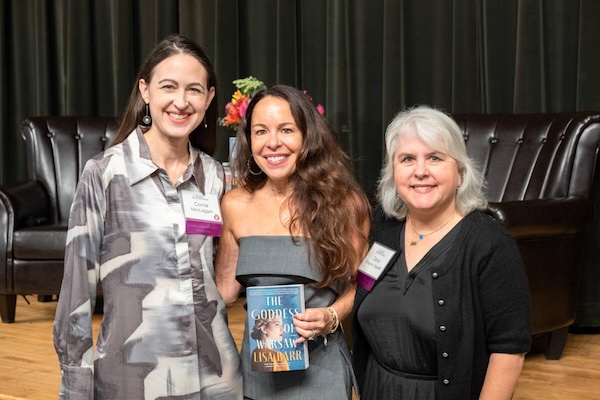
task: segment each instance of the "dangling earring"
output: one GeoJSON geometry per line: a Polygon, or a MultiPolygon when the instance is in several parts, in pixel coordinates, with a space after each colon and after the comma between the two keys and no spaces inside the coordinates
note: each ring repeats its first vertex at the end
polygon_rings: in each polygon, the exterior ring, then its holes
{"type": "Polygon", "coordinates": [[[207,129],[208,126],[206,122],[206,117],[204,117],[203,121],[204,125],[204,129],[207,129]]]}
{"type": "Polygon", "coordinates": [[[252,171],[251,166],[250,160],[251,162],[252,157],[248,159],[247,164],[247,171],[252,174],[252,175],[257,176],[261,175],[263,172],[259,166],[259,172],[256,172],[252,171]]]}
{"type": "Polygon", "coordinates": [[[145,114],[142,119],[142,124],[145,126],[150,126],[152,123],[152,119],[150,115],[150,112],[149,105],[147,102],[145,105],[145,114]]]}

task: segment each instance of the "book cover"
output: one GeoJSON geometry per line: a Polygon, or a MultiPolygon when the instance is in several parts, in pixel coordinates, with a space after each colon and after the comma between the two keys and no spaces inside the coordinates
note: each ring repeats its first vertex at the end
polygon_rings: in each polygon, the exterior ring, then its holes
{"type": "Polygon", "coordinates": [[[303,312],[305,308],[304,291],[304,285],[300,284],[291,285],[265,286],[247,287],[246,293],[250,356],[253,371],[277,372],[308,369],[309,362],[308,353],[308,346],[306,342],[297,345],[293,343],[301,336],[296,331],[292,321],[294,315],[303,312]]]}

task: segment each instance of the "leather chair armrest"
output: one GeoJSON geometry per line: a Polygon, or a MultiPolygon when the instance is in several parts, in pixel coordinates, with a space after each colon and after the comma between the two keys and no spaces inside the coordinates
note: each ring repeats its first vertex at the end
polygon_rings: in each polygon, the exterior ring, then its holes
{"type": "MultiPolygon", "coordinates": [[[[11,231],[25,227],[43,225],[48,222],[48,204],[49,202],[47,194],[41,183],[37,181],[26,181],[10,185],[0,186],[0,213],[2,216],[0,220],[6,220],[11,231]]],[[[10,233],[11,238],[13,233],[10,233]]]]}
{"type": "Polygon", "coordinates": [[[582,232],[590,226],[595,213],[594,204],[588,199],[577,197],[528,200],[520,201],[511,201],[489,204],[487,212],[506,228],[516,239],[542,238],[573,234],[582,232]]]}

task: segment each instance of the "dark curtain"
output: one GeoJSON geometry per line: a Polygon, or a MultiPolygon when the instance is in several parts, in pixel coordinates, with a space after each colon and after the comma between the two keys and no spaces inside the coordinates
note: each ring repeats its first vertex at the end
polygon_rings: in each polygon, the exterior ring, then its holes
{"type": "MultiPolygon", "coordinates": [[[[27,172],[19,126],[24,117],[36,115],[88,115],[119,116],[134,84],[133,79],[142,58],[156,42],[169,33],[178,32],[197,40],[213,59],[219,79],[218,100],[223,107],[233,91],[232,79],[253,75],[268,84],[283,83],[306,89],[316,101],[325,105],[327,118],[338,133],[339,141],[352,158],[357,179],[368,192],[374,190],[381,163],[383,130],[396,112],[409,105],[430,104],[452,113],[545,112],[600,109],[600,54],[597,49],[600,41],[600,2],[594,0],[255,0],[0,0],[0,183],[12,183],[26,178],[27,172]]],[[[596,261],[587,261],[586,279],[595,281],[591,299],[583,299],[596,309],[600,326],[600,270],[596,261]]],[[[224,160],[227,153],[227,137],[234,133],[223,127],[216,158],[224,160]]]]}

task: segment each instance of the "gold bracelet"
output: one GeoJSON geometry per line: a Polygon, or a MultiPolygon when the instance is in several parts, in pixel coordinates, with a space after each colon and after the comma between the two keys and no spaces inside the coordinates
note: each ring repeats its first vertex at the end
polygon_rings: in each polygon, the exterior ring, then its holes
{"type": "Polygon", "coordinates": [[[332,325],[328,333],[326,334],[331,334],[335,332],[338,329],[339,325],[339,320],[337,312],[331,307],[326,307],[329,312],[331,313],[332,317],[332,325]]]}
{"type": "Polygon", "coordinates": [[[328,343],[327,335],[334,333],[338,328],[339,324],[339,320],[336,310],[331,307],[326,307],[326,308],[330,313],[332,317],[332,325],[328,332],[326,332],[322,334],[323,340],[325,347],[328,343]]]}

